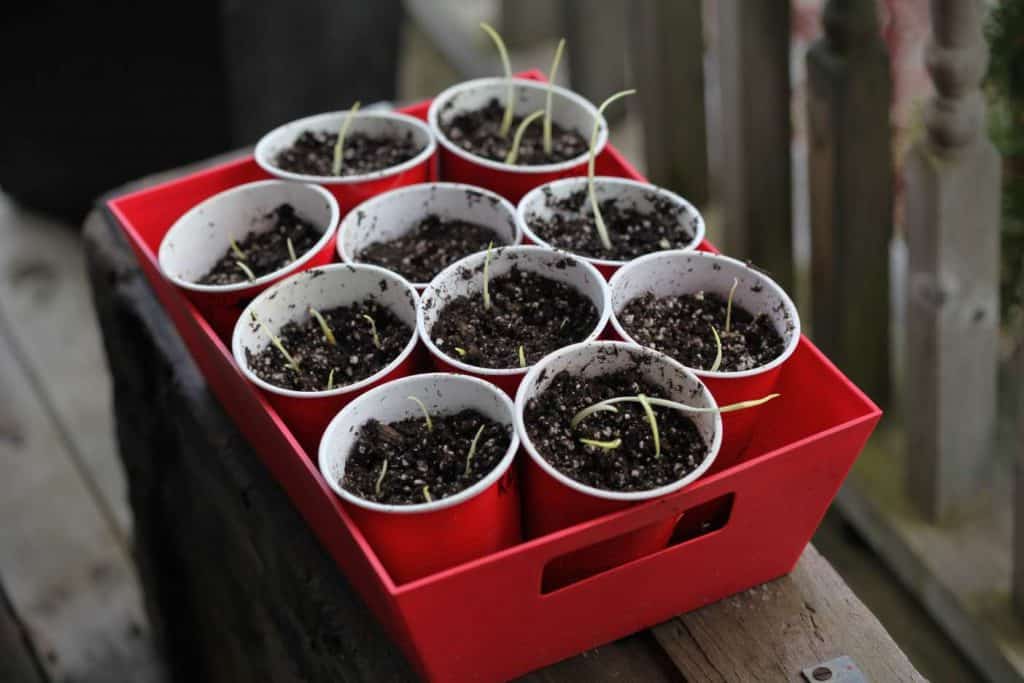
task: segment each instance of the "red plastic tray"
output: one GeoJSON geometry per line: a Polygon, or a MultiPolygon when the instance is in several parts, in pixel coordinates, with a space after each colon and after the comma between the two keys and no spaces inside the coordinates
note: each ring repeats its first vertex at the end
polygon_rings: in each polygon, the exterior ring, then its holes
{"type": "MultiPolygon", "coordinates": [[[[702,479],[678,493],[518,545],[496,554],[400,586],[394,583],[317,468],[273,410],[234,365],[230,351],[186,299],[159,271],[156,255],[161,238],[177,217],[198,201],[238,184],[266,177],[250,157],[111,200],[107,205],[123,228],[151,284],[214,392],[340,567],[419,672],[427,679],[442,681],[485,681],[512,678],[790,572],[882,413],[805,338],[784,368],[779,390],[788,400],[768,403],[760,431],[738,464],[702,479]],[[542,588],[543,569],[554,558],[685,512],[669,545],[659,552],[557,589],[542,588]]],[[[639,173],[610,146],[598,159],[598,173],[642,179],[639,173]]],[[[426,103],[404,110],[425,118],[426,103]]]]}

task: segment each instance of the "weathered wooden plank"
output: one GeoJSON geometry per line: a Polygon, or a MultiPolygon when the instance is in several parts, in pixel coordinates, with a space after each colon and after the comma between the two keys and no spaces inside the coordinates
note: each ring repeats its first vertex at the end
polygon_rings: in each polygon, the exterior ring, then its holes
{"type": "Polygon", "coordinates": [[[9,324],[0,323],[0,395],[8,398],[0,402],[0,468],[3,472],[3,493],[0,497],[0,548],[0,575],[16,612],[26,624],[51,679],[108,682],[111,671],[133,672],[137,681],[161,681],[161,671],[145,626],[139,593],[126,552],[74,466],[65,440],[61,437],[39,395],[12,350],[9,324]]]}
{"type": "Polygon", "coordinates": [[[891,136],[889,118],[891,83],[886,47],[879,33],[875,0],[829,0],[824,11],[825,36],[812,46],[806,58],[808,76],[809,168],[810,211],[812,234],[812,272],[813,336],[816,343],[875,401],[887,405],[890,391],[889,364],[889,243],[892,232],[893,188],[891,136]]]}
{"type": "Polygon", "coordinates": [[[507,45],[512,50],[558,39],[561,26],[560,3],[549,0],[501,0],[499,21],[501,34],[507,45]]]}
{"type": "Polygon", "coordinates": [[[870,681],[901,681],[924,680],[892,641],[885,629],[853,594],[824,558],[810,545],[791,575],[662,624],[653,629],[655,636],[688,680],[710,681],[801,680],[800,670],[845,654],[850,656],[870,681]]]}
{"type": "Polygon", "coordinates": [[[722,198],[726,227],[723,251],[737,257],[748,259],[769,272],[782,287],[791,292],[795,281],[792,251],[791,142],[789,63],[790,3],[722,0],[717,3],[721,102],[721,138],[723,147],[722,198]]]}
{"type": "Polygon", "coordinates": [[[7,330],[23,359],[30,384],[40,392],[41,410],[54,416],[57,432],[103,516],[108,519],[121,542],[127,544],[130,533],[130,516],[126,500],[124,477],[116,459],[109,377],[87,285],[84,260],[78,234],[72,228],[14,205],[7,197],[0,195],[0,295],[0,316],[8,321],[7,330]]]}
{"type": "MultiPolygon", "coordinates": [[[[561,0],[563,31],[567,39],[567,54],[571,81],[573,89],[593,102],[599,103],[612,94],[625,88],[626,60],[627,8],[631,5],[623,0],[607,0],[597,3],[587,0],[561,0]]],[[[608,110],[607,117],[613,121],[621,116],[625,108],[608,110]]],[[[548,65],[540,67],[546,70],[548,65]]]]}
{"type": "Polygon", "coordinates": [[[947,518],[984,493],[982,484],[991,469],[990,450],[994,427],[999,323],[1000,158],[984,131],[985,105],[979,86],[987,65],[987,48],[982,34],[980,5],[974,0],[932,0],[933,35],[927,63],[937,90],[925,113],[926,135],[911,148],[905,162],[909,262],[907,365],[909,494],[925,517],[933,521],[947,518]]]}
{"type": "Polygon", "coordinates": [[[629,53],[632,60],[631,68],[641,110],[645,133],[644,146],[647,176],[653,182],[677,192],[699,207],[703,207],[709,200],[708,149],[705,105],[703,21],[702,3],[667,0],[642,0],[631,4],[629,53]]]}

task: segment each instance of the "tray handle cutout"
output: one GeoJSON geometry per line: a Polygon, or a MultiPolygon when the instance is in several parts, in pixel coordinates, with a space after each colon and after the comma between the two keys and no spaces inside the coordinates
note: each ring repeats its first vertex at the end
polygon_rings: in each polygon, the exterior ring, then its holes
{"type": "Polygon", "coordinates": [[[547,595],[675,546],[695,541],[724,528],[730,520],[735,499],[735,493],[726,493],[696,505],[679,514],[562,554],[552,558],[545,564],[541,579],[541,595],[547,595]]]}

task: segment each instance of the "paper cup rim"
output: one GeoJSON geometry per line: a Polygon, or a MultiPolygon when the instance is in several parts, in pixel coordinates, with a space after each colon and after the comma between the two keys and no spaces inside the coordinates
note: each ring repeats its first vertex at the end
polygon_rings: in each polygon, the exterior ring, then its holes
{"type": "Polygon", "coordinates": [[[267,179],[237,185],[213,195],[194,205],[178,218],[167,231],[161,241],[158,251],[158,263],[164,276],[177,286],[192,291],[213,294],[235,293],[263,287],[279,279],[295,274],[321,251],[333,237],[337,231],[340,217],[340,209],[335,197],[325,189],[309,183],[301,183],[303,187],[317,194],[327,202],[330,213],[329,224],[317,242],[294,261],[253,280],[221,285],[206,285],[186,280],[170,272],[164,262],[165,250],[164,246],[175,233],[184,229],[187,220],[191,220],[196,214],[228,196],[261,187],[284,185],[293,186],[297,184],[278,179],[267,179]]]}
{"type": "MultiPolygon", "coordinates": [[[[616,285],[632,267],[641,268],[647,260],[658,257],[695,257],[746,269],[755,274],[763,285],[767,287],[777,296],[789,312],[793,325],[793,330],[782,353],[772,361],[748,370],[738,371],[712,371],[684,366],[699,377],[717,379],[738,379],[756,376],[770,371],[780,366],[794,353],[800,342],[802,333],[799,314],[793,301],[781,286],[776,283],[773,278],[737,259],[719,254],[697,251],[667,250],[649,254],[639,257],[617,271],[609,281],[609,290],[614,291],[616,285]]],[[[618,320],[617,312],[613,310],[610,320],[614,330],[625,340],[634,345],[647,347],[636,341],[624,328],[618,320]]]]}
{"type": "MultiPolygon", "coordinates": [[[[521,368],[487,368],[468,364],[446,353],[436,346],[426,328],[424,308],[429,293],[432,297],[436,289],[435,282],[445,275],[461,266],[464,260],[478,257],[482,252],[477,252],[455,262],[440,272],[425,288],[417,308],[417,332],[430,353],[463,372],[490,377],[500,377],[525,376],[537,363],[521,368]]],[[[494,248],[495,252],[515,249],[517,253],[535,253],[577,260],[577,267],[581,266],[600,284],[601,302],[598,321],[594,329],[580,344],[596,339],[606,327],[611,316],[611,303],[610,290],[605,279],[595,267],[576,256],[567,252],[534,245],[512,245],[494,248]]]]}
{"type": "Polygon", "coordinates": [[[667,355],[650,348],[624,342],[600,340],[583,342],[562,348],[550,354],[533,366],[520,385],[515,398],[515,426],[520,435],[521,444],[534,463],[560,483],[578,492],[589,496],[607,500],[637,502],[658,498],[678,491],[699,478],[712,466],[720,450],[723,434],[721,414],[717,410],[714,414],[714,435],[704,459],[695,469],[679,480],[653,489],[626,492],[601,489],[580,482],[562,473],[537,452],[525,424],[525,409],[527,398],[527,389],[546,368],[545,363],[562,356],[578,352],[583,347],[606,348],[617,347],[625,351],[647,355],[671,366],[695,380],[703,389],[704,397],[710,407],[718,407],[714,397],[698,375],[667,355]]]}
{"type": "MultiPolygon", "coordinates": [[[[695,251],[705,238],[706,228],[703,215],[693,204],[681,196],[665,188],[647,182],[615,176],[594,176],[595,184],[622,185],[652,191],[660,195],[668,197],[685,208],[698,218],[698,226],[690,243],[683,247],[670,250],[660,250],[626,260],[603,259],[561,249],[598,267],[607,267],[620,268],[637,259],[666,251],[695,251]]],[[[579,183],[586,185],[587,180],[586,175],[559,179],[538,186],[523,196],[516,207],[516,217],[523,235],[538,245],[553,249],[559,249],[535,233],[526,219],[527,205],[533,201],[548,188],[579,183]]]]}
{"type": "Polygon", "coordinates": [[[374,118],[398,121],[425,134],[427,142],[423,150],[409,160],[378,170],[362,174],[343,176],[325,176],[295,173],[280,168],[272,162],[268,147],[273,138],[287,129],[300,127],[317,128],[317,124],[322,120],[348,114],[350,110],[341,110],[317,114],[293,120],[278,126],[262,136],[254,150],[255,161],[266,172],[278,178],[290,181],[329,186],[334,185],[346,185],[378,180],[397,175],[423,163],[435,153],[437,146],[436,138],[431,128],[420,119],[400,112],[380,110],[361,110],[352,115],[357,119],[369,119],[374,118]]]}
{"type": "MultiPolygon", "coordinates": [[[[514,165],[492,160],[469,152],[452,143],[442,131],[438,118],[441,108],[451,97],[460,92],[475,87],[484,87],[503,84],[508,80],[514,81],[515,85],[537,90],[548,90],[549,84],[539,81],[515,77],[508,79],[504,77],[485,77],[461,82],[446,88],[433,99],[428,110],[428,123],[440,145],[446,150],[463,159],[494,170],[519,174],[539,174],[563,172],[587,162],[590,154],[589,148],[585,153],[571,159],[551,164],[531,165],[514,165]]],[[[601,122],[595,147],[595,155],[600,155],[606,145],[608,137],[608,124],[604,117],[590,101],[570,89],[555,85],[549,85],[554,95],[564,97],[588,111],[601,122]]]]}
{"type": "MultiPolygon", "coordinates": [[[[344,500],[363,509],[392,514],[414,514],[435,512],[458,505],[483,493],[506,473],[513,462],[520,446],[520,439],[515,424],[515,405],[506,394],[491,383],[481,379],[455,373],[436,372],[419,374],[394,380],[369,390],[346,405],[333,417],[324,432],[318,448],[318,468],[332,490],[344,500]],[[328,445],[343,416],[363,401],[372,400],[376,392],[394,388],[423,378],[475,384],[493,394],[507,410],[510,417],[510,443],[503,457],[487,475],[471,486],[451,496],[429,502],[400,505],[379,503],[362,498],[346,490],[328,474],[327,465],[333,460],[342,459],[342,456],[332,456],[327,452],[328,445]]],[[[344,460],[348,457],[345,453],[344,460]]]]}
{"type": "Polygon", "coordinates": [[[254,307],[270,297],[275,296],[278,289],[301,277],[312,277],[312,273],[323,271],[329,272],[344,269],[353,269],[376,273],[381,278],[393,280],[393,284],[403,286],[412,296],[411,303],[419,310],[419,297],[414,287],[401,276],[386,269],[368,264],[333,263],[298,273],[267,288],[251,301],[241,313],[235,325],[232,336],[232,352],[236,364],[247,379],[260,388],[271,393],[292,398],[307,399],[316,399],[338,396],[361,390],[385,377],[394,370],[412,354],[418,340],[416,329],[413,330],[409,340],[398,355],[379,371],[359,381],[329,390],[305,391],[284,388],[270,383],[257,376],[248,365],[241,339],[241,326],[249,324],[250,313],[254,307]]]}

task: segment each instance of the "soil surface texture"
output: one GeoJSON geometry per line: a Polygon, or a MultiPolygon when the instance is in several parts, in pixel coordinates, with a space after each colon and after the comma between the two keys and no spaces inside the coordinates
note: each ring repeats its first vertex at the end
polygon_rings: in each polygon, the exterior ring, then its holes
{"type": "MultiPolygon", "coordinates": [[[[385,169],[405,162],[413,158],[422,151],[423,147],[416,144],[411,133],[401,137],[372,137],[362,133],[348,133],[345,139],[342,155],[343,160],[340,176],[355,176],[385,169]]],[[[307,130],[300,134],[292,145],[279,153],[273,163],[283,170],[298,174],[321,176],[334,176],[332,169],[337,133],[307,130]]]]}
{"type": "MultiPolygon", "coordinates": [[[[442,351],[468,364],[486,368],[517,368],[531,365],[554,350],[582,341],[593,331],[599,320],[598,310],[588,298],[570,286],[552,279],[514,266],[506,274],[491,279],[489,285],[491,308],[485,311],[482,292],[456,297],[444,305],[430,332],[432,340],[442,351]]],[[[482,267],[466,271],[464,278],[482,277],[482,267]]],[[[575,267],[571,261],[565,260],[566,267],[575,267]]]]}
{"type": "Polygon", "coordinates": [[[511,441],[509,425],[501,425],[470,408],[451,415],[432,415],[430,430],[422,417],[411,418],[388,424],[371,419],[361,429],[347,460],[342,485],[345,489],[366,500],[387,504],[416,504],[449,497],[474,485],[494,469],[504,456],[511,441]],[[482,426],[471,460],[469,456],[472,443],[482,426]]]}
{"type": "Polygon", "coordinates": [[[526,221],[535,234],[554,247],[587,257],[621,261],[625,261],[656,251],[685,248],[690,245],[696,233],[698,217],[691,216],[684,208],[654,193],[648,196],[653,208],[640,211],[633,202],[612,198],[598,201],[612,247],[608,250],[602,245],[587,192],[581,189],[562,199],[556,199],[550,191],[545,191],[545,204],[556,211],[544,219],[535,213],[526,217],[526,221]]]}
{"type": "Polygon", "coordinates": [[[256,279],[288,265],[293,260],[288,245],[289,239],[296,258],[300,258],[318,242],[324,233],[298,215],[290,204],[281,204],[269,213],[253,221],[253,229],[246,233],[244,237],[236,242],[241,255],[229,247],[208,273],[198,280],[197,284],[210,285],[225,285],[248,281],[250,276],[238,263],[244,264],[256,279]],[[270,224],[268,229],[265,224],[257,227],[257,223],[270,224]]]}
{"type": "Polygon", "coordinates": [[[741,371],[753,369],[770,362],[782,354],[786,343],[764,311],[756,315],[734,303],[731,312],[729,330],[726,332],[727,298],[712,292],[698,292],[694,294],[657,298],[651,292],[630,301],[618,316],[619,321],[632,338],[641,344],[665,353],[690,368],[709,370],[715,362],[717,347],[712,326],[718,333],[721,341],[722,357],[719,371],[741,371]]]}
{"type": "Polygon", "coordinates": [[[500,247],[503,243],[498,234],[492,229],[482,225],[457,219],[443,219],[433,214],[426,217],[401,237],[385,242],[373,242],[356,255],[359,261],[381,266],[399,274],[414,283],[428,283],[444,268],[467,255],[485,250],[491,242],[500,247]]]}
{"type": "Polygon", "coordinates": [[[370,299],[355,304],[319,311],[336,339],[334,345],[329,342],[315,317],[310,313],[305,320],[286,323],[278,334],[283,347],[299,366],[297,372],[271,341],[259,352],[254,354],[246,350],[247,361],[251,370],[264,381],[283,388],[302,391],[318,391],[345,386],[364,379],[380,371],[397,357],[409,341],[414,331],[387,308],[370,299]],[[374,340],[372,325],[376,326],[379,345],[374,340]]]}
{"type": "MultiPolygon", "coordinates": [[[[484,108],[458,114],[441,123],[442,132],[453,143],[471,154],[504,163],[510,149],[515,133],[525,116],[514,116],[512,125],[506,137],[500,134],[501,123],[504,115],[504,105],[492,98],[484,108]]],[[[558,163],[574,159],[586,153],[589,148],[587,139],[575,130],[566,130],[552,120],[552,146],[550,155],[543,148],[543,116],[532,122],[524,132],[520,143],[516,165],[541,165],[558,163]]]]}
{"type": "Polygon", "coordinates": [[[681,479],[694,470],[705,458],[708,448],[696,426],[688,416],[675,409],[654,406],[660,444],[660,456],[656,454],[654,436],[642,405],[638,403],[616,403],[617,412],[597,412],[585,418],[574,429],[570,423],[577,412],[602,400],[624,396],[666,397],[661,388],[643,379],[638,368],[588,378],[558,372],[544,391],[526,404],[525,421],[533,445],[542,457],[568,477],[595,488],[617,491],[643,491],[664,486],[681,479]],[[583,444],[581,438],[613,443],[622,440],[616,448],[606,448],[583,444]]]}

